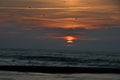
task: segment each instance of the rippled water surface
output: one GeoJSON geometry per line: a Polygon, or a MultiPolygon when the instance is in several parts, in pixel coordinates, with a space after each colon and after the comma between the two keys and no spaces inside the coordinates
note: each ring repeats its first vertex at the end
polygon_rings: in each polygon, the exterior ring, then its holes
{"type": "Polygon", "coordinates": [[[34,65],[41,66],[66,66],[83,67],[114,67],[112,68],[116,67],[120,67],[120,53],[118,52],[105,52],[99,51],[94,52],[76,51],[54,50],[32,50],[26,49],[28,50],[24,49],[4,49],[0,50],[0,65],[32,65],[36,66],[34,65]]]}

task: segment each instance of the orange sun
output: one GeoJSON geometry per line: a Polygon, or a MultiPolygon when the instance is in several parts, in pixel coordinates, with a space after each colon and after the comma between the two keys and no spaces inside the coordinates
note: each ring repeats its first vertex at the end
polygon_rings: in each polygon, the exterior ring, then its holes
{"type": "Polygon", "coordinates": [[[65,35],[64,40],[66,40],[68,44],[72,44],[75,39],[76,41],[76,37],[72,36],[66,36],[65,35]]]}

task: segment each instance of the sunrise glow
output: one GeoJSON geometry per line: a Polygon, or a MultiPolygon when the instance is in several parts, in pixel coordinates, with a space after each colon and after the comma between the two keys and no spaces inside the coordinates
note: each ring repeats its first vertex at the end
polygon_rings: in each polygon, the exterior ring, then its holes
{"type": "Polygon", "coordinates": [[[120,37],[119,38],[120,30],[120,11],[119,6],[120,0],[0,0],[0,47],[3,48],[25,48],[54,49],[71,49],[86,50],[90,49],[101,50],[119,50],[120,44],[119,45],[120,37]],[[68,45],[73,47],[65,47],[68,46],[68,45]]]}
{"type": "Polygon", "coordinates": [[[65,40],[70,41],[72,41],[76,39],[75,37],[71,36],[67,36],[63,38],[65,38],[65,40]]]}
{"type": "Polygon", "coordinates": [[[73,36],[67,36],[63,37],[64,39],[64,41],[65,39],[68,45],[72,45],[75,39],[76,41],[77,38],[73,36]]]}

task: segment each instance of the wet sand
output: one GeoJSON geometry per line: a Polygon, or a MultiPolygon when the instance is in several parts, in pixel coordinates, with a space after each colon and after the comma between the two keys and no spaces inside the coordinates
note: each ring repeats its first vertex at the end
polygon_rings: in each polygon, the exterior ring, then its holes
{"type": "Polygon", "coordinates": [[[24,72],[20,72],[6,71],[0,71],[0,80],[120,80],[120,74],[100,74],[86,73],[72,74],[54,74],[40,73],[36,73],[26,72],[28,73],[24,72]]]}

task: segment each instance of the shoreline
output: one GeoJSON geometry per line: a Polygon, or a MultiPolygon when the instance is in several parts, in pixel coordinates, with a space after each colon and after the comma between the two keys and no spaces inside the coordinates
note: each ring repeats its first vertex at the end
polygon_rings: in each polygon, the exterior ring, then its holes
{"type": "Polygon", "coordinates": [[[0,66],[0,70],[3,71],[11,71],[24,72],[28,72],[43,73],[50,73],[54,74],[57,73],[62,74],[60,73],[65,74],[71,74],[75,73],[73,74],[78,73],[113,73],[120,74],[120,68],[103,68],[89,67],[53,67],[39,66],[0,66]]]}

